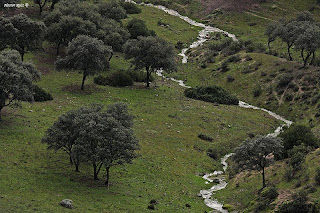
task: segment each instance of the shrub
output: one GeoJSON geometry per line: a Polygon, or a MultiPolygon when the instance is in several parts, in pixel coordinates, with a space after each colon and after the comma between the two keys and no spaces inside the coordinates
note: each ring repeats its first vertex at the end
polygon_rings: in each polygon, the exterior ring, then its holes
{"type": "Polygon", "coordinates": [[[121,1],[121,5],[125,10],[127,14],[138,14],[142,12],[142,10],[136,5],[135,4],[123,1],[121,1]]]}
{"type": "Polygon", "coordinates": [[[100,75],[94,78],[94,83],[98,85],[103,85],[104,86],[108,85],[108,78],[106,77],[104,77],[100,75]]]}
{"type": "Polygon", "coordinates": [[[184,91],[185,96],[191,98],[208,102],[223,104],[232,105],[238,105],[239,101],[236,97],[230,94],[223,89],[223,88],[215,86],[202,86],[194,88],[189,88],[184,91]]]}
{"type": "Polygon", "coordinates": [[[134,79],[126,72],[122,70],[111,73],[111,74],[105,77],[104,77],[100,75],[94,78],[94,83],[105,86],[108,85],[116,87],[130,86],[133,85],[134,79]]]}
{"type": "Polygon", "coordinates": [[[227,82],[232,82],[236,79],[234,77],[229,75],[228,77],[227,75],[227,82]]]}
{"type": "Polygon", "coordinates": [[[234,55],[230,56],[227,60],[229,63],[235,62],[239,62],[241,59],[242,58],[238,55],[234,55]]]}
{"type": "Polygon", "coordinates": [[[308,202],[307,194],[304,192],[302,191],[297,193],[292,196],[292,201],[289,201],[285,202],[281,205],[280,206],[278,212],[281,213],[310,213],[315,212],[315,207],[313,204],[309,203],[308,202]]]}
{"type": "Polygon", "coordinates": [[[215,160],[218,159],[218,154],[216,150],[212,149],[208,149],[207,151],[207,155],[211,158],[215,160]]]}
{"type": "Polygon", "coordinates": [[[111,86],[118,87],[129,86],[133,85],[133,81],[132,77],[125,72],[123,71],[117,71],[108,76],[108,84],[111,86]]]}
{"type": "Polygon", "coordinates": [[[320,185],[320,167],[318,167],[316,171],[315,180],[318,185],[320,185]]]}
{"type": "MultiPolygon", "coordinates": [[[[127,74],[134,80],[132,81],[139,82],[146,82],[146,72],[142,70],[129,70],[128,72],[127,70],[127,74]]],[[[154,79],[153,75],[150,75],[149,80],[151,82],[155,81],[154,80],[154,79]]]]}
{"type": "Polygon", "coordinates": [[[184,42],[180,41],[179,40],[175,46],[176,49],[180,50],[184,48],[184,42]]]}
{"type": "Polygon", "coordinates": [[[277,89],[283,88],[289,85],[293,79],[293,76],[290,74],[285,74],[281,76],[280,77],[277,85],[277,89]]]}
{"type": "Polygon", "coordinates": [[[305,146],[309,146],[313,148],[317,148],[319,145],[319,141],[312,132],[310,127],[305,126],[301,125],[292,125],[291,127],[287,129],[278,136],[282,137],[284,142],[284,149],[287,151],[291,149],[295,146],[299,146],[301,144],[305,144],[305,146]]]}
{"type": "Polygon", "coordinates": [[[254,98],[255,97],[259,97],[261,95],[262,91],[261,87],[259,86],[261,85],[258,85],[254,88],[253,93],[254,98]]]}
{"type": "Polygon", "coordinates": [[[278,193],[275,187],[265,187],[260,194],[261,198],[263,199],[267,199],[271,201],[275,200],[277,198],[278,194],[278,193]]]}
{"type": "Polygon", "coordinates": [[[227,60],[223,62],[220,68],[221,70],[221,72],[227,72],[229,69],[228,65],[228,61],[227,60]]]}
{"type": "Polygon", "coordinates": [[[289,162],[293,169],[296,171],[301,169],[301,164],[305,161],[305,157],[304,154],[300,153],[296,153],[291,157],[289,162]]]}
{"type": "Polygon", "coordinates": [[[206,135],[202,133],[198,134],[198,136],[200,139],[212,142],[213,140],[214,139],[210,136],[206,135]]]}
{"type": "Polygon", "coordinates": [[[37,85],[33,85],[34,97],[34,101],[39,102],[41,102],[53,100],[53,99],[52,95],[44,90],[38,86],[37,85]]]}

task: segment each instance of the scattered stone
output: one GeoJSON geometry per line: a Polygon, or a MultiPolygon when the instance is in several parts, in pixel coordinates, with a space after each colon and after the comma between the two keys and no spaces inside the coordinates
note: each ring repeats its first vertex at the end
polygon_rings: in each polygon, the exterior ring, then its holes
{"type": "Polygon", "coordinates": [[[185,204],[186,207],[190,208],[192,206],[189,204],[185,204]]]}
{"type": "Polygon", "coordinates": [[[199,193],[198,192],[197,197],[202,197],[202,195],[203,194],[199,193]]]}
{"type": "Polygon", "coordinates": [[[33,112],[33,110],[29,110],[29,112],[33,112]]]}
{"type": "Polygon", "coordinates": [[[1,196],[1,198],[4,198],[4,196],[1,196]]]}
{"type": "Polygon", "coordinates": [[[180,131],[177,131],[177,133],[180,133],[180,131]]]}
{"type": "Polygon", "coordinates": [[[69,199],[65,199],[61,201],[60,204],[62,206],[66,208],[72,209],[73,207],[73,201],[69,199]]]}

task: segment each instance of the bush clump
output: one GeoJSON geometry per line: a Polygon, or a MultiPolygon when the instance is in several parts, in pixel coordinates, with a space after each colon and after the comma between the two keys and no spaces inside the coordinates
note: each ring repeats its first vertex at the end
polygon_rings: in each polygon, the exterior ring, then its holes
{"type": "Polygon", "coordinates": [[[285,87],[289,85],[293,79],[293,78],[292,74],[285,74],[283,75],[279,78],[279,80],[277,85],[277,89],[280,89],[285,87]]]}
{"type": "Polygon", "coordinates": [[[269,199],[267,200],[272,201],[276,199],[278,195],[278,193],[275,187],[265,187],[261,192],[260,194],[261,198],[265,199],[269,199]]]}
{"type": "Polygon", "coordinates": [[[199,136],[198,137],[203,140],[212,142],[213,140],[213,138],[212,137],[202,133],[201,133],[197,135],[199,136]]]}
{"type": "Polygon", "coordinates": [[[142,12],[142,11],[138,6],[134,4],[129,2],[121,1],[121,5],[125,10],[127,14],[138,14],[142,12]]]}
{"type": "Polygon", "coordinates": [[[202,86],[194,88],[189,88],[184,91],[185,96],[190,98],[214,103],[230,105],[238,105],[239,101],[236,97],[230,94],[222,88],[217,86],[202,86]]]}
{"type": "Polygon", "coordinates": [[[292,196],[292,201],[289,201],[285,202],[281,205],[280,206],[278,212],[281,213],[309,213],[316,212],[315,205],[311,203],[308,202],[308,198],[306,192],[305,192],[302,191],[297,193],[292,196]]]}
{"type": "MultiPolygon", "coordinates": [[[[129,86],[133,85],[133,82],[146,82],[146,74],[144,71],[140,70],[136,70],[128,71],[120,70],[115,72],[114,72],[105,77],[100,75],[94,78],[94,83],[105,86],[108,85],[116,87],[120,87],[129,86]]],[[[150,82],[154,81],[154,77],[151,75],[149,79],[150,82]]]]}
{"type": "Polygon", "coordinates": [[[121,71],[117,72],[115,72],[108,76],[108,85],[115,87],[133,86],[133,81],[132,77],[125,72],[121,71]]]}
{"type": "Polygon", "coordinates": [[[319,146],[319,141],[316,137],[311,130],[311,128],[303,125],[293,125],[278,136],[283,138],[284,145],[284,149],[286,152],[291,149],[295,146],[299,146],[299,145],[303,144],[307,147],[311,147],[312,149],[320,147],[319,146]]]}
{"type": "Polygon", "coordinates": [[[218,154],[217,150],[212,149],[208,149],[207,151],[207,155],[211,158],[215,160],[218,159],[218,154]]]}
{"type": "Polygon", "coordinates": [[[33,85],[34,99],[34,101],[39,102],[41,102],[53,100],[53,99],[52,95],[44,90],[38,86],[37,85],[33,85]]]}

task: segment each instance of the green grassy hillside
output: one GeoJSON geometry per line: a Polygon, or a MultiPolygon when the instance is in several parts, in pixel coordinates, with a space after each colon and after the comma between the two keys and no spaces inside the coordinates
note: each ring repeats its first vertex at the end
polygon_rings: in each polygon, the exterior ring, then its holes
{"type": "MultiPolygon", "coordinates": [[[[201,190],[208,187],[198,174],[222,168],[219,162],[208,157],[206,153],[208,149],[216,149],[220,157],[229,152],[247,137],[248,133],[263,134],[273,131],[280,123],[268,115],[259,111],[243,109],[236,106],[216,105],[184,98],[183,89],[172,82],[157,79],[156,83],[159,87],[147,89],[141,83],[131,87],[119,88],[97,86],[93,84],[93,79],[89,77],[85,91],[80,91],[81,74],[75,73],[55,72],[53,64],[55,60],[54,48],[44,43],[44,51],[28,53],[25,60],[33,62],[42,74],[42,78],[37,84],[53,95],[54,101],[33,104],[23,103],[21,108],[4,108],[3,113],[3,120],[0,124],[0,196],[0,212],[62,212],[66,210],[58,204],[63,199],[73,199],[75,207],[69,212],[147,212],[150,200],[155,199],[158,203],[155,207],[160,212],[202,212],[210,210],[196,194],[201,190]],[[141,146],[140,155],[131,165],[119,166],[111,169],[111,184],[108,190],[104,184],[104,174],[100,174],[101,181],[93,181],[92,168],[87,165],[82,165],[79,173],[74,172],[73,166],[69,164],[67,155],[61,151],[57,152],[48,151],[45,144],[40,143],[46,129],[64,112],[94,103],[111,104],[119,101],[127,103],[131,113],[135,115],[134,129],[141,146]],[[213,142],[202,141],[197,137],[200,132],[212,136],[213,142]]],[[[145,17],[149,27],[174,44],[179,40],[190,42],[196,38],[196,30],[177,18],[173,18],[161,12],[149,8],[143,10],[142,14],[136,16],[145,17]],[[175,28],[160,28],[156,24],[160,17],[175,28]]],[[[111,59],[110,71],[129,68],[130,64],[124,60],[122,54],[117,54],[111,59]]]]}

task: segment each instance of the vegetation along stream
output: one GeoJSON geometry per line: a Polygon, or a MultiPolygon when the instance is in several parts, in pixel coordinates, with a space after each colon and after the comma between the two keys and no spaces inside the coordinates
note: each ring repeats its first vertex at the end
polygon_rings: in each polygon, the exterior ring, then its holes
{"type": "MultiPolygon", "coordinates": [[[[209,189],[204,189],[200,191],[200,194],[204,200],[206,205],[214,210],[224,213],[229,212],[223,208],[223,204],[211,196],[215,193],[214,192],[224,189],[228,184],[225,180],[224,174],[228,167],[227,161],[229,157],[231,157],[234,153],[230,153],[221,158],[221,163],[223,167],[223,171],[218,170],[204,175],[202,179],[205,179],[207,184],[218,182],[209,189]]],[[[157,5],[141,3],[140,5],[154,7],[163,11],[171,15],[176,16],[182,19],[191,25],[204,28],[203,30],[199,31],[198,40],[192,43],[188,48],[184,48],[179,55],[182,56],[182,63],[187,63],[188,58],[186,54],[189,49],[198,47],[208,40],[210,33],[217,32],[223,33],[237,42],[237,39],[235,35],[215,27],[209,26],[202,23],[197,22],[189,18],[190,17],[183,16],[176,11],[165,7],[161,5],[157,5]]],[[[285,122],[281,125],[273,132],[268,135],[275,137],[279,135],[282,130],[283,126],[290,126],[293,122],[286,119],[277,114],[266,109],[253,106],[242,101],[239,101],[239,107],[260,110],[266,112],[270,115],[276,119],[285,122]]],[[[167,78],[169,80],[175,81],[181,86],[186,88],[190,88],[190,86],[187,86],[182,80],[178,80],[173,78],[167,78]]],[[[163,74],[163,70],[158,70],[157,75],[165,78],[163,74]]],[[[129,2],[136,4],[137,3],[131,0],[125,0],[129,2]]]]}

